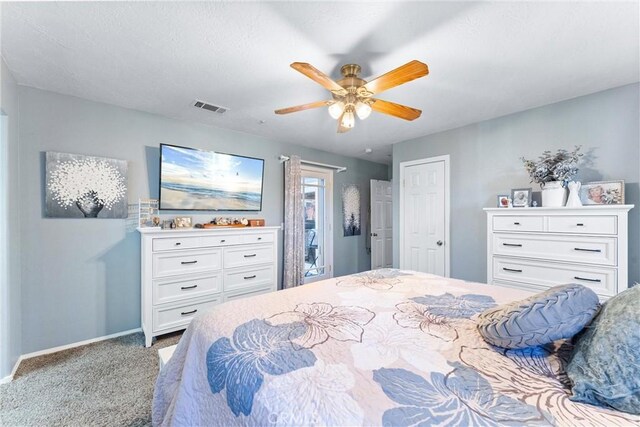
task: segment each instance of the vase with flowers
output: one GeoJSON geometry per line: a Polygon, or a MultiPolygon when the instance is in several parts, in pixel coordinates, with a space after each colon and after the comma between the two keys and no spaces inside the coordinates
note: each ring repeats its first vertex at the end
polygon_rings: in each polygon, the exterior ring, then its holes
{"type": "Polygon", "coordinates": [[[540,184],[542,192],[542,207],[560,207],[564,206],[567,200],[567,185],[578,172],[578,163],[583,154],[580,152],[581,146],[576,146],[573,151],[568,151],[560,148],[555,154],[550,151],[544,151],[537,161],[521,158],[524,165],[531,178],[531,182],[540,184]]]}

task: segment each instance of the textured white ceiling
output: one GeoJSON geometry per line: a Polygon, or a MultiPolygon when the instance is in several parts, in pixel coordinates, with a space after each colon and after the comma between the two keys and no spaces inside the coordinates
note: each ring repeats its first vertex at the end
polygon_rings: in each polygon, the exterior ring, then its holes
{"type": "Polygon", "coordinates": [[[393,143],[621,85],[639,81],[639,2],[607,2],[600,3],[448,2],[408,3],[394,2],[348,3],[308,2],[214,3],[198,2],[2,3],[2,55],[20,84],[186,120],[195,121],[388,164],[393,143]],[[276,117],[274,109],[328,98],[326,90],[288,67],[294,61],[308,62],[337,79],[341,64],[356,62],[363,67],[363,78],[375,77],[413,59],[428,63],[431,75],[383,93],[380,98],[422,109],[422,117],[412,123],[375,113],[346,134],[336,134],[336,125],[324,108],[276,117]],[[218,115],[190,106],[195,98],[231,108],[225,115],[218,115]],[[364,154],[366,146],[374,149],[373,154],[364,154]]]}

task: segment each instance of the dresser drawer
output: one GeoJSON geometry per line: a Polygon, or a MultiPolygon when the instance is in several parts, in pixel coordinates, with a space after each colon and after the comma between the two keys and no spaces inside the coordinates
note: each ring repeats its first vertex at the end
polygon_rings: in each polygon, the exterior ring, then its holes
{"type": "Polygon", "coordinates": [[[493,279],[540,285],[546,287],[572,283],[578,283],[590,288],[600,295],[610,296],[616,294],[616,269],[613,268],[560,264],[550,262],[493,257],[493,279]]]}
{"type": "Polygon", "coordinates": [[[232,235],[226,236],[222,235],[220,236],[202,236],[201,241],[202,246],[206,247],[215,246],[222,246],[242,244],[242,235],[232,235]]]}
{"type": "Polygon", "coordinates": [[[155,305],[167,303],[186,299],[214,294],[222,291],[222,276],[220,272],[209,276],[199,277],[195,277],[187,279],[173,279],[155,280],[153,283],[153,304],[155,305]]]}
{"type": "Polygon", "coordinates": [[[497,231],[543,231],[544,227],[544,217],[540,216],[517,216],[497,216],[493,218],[493,229],[497,231]]]}
{"type": "Polygon", "coordinates": [[[617,239],[612,237],[560,236],[550,234],[544,235],[509,233],[494,233],[493,238],[493,254],[500,255],[544,259],[554,261],[577,262],[589,264],[595,264],[617,266],[617,239]]]}
{"type": "Polygon", "coordinates": [[[274,261],[273,252],[273,245],[263,245],[259,246],[234,248],[225,248],[224,257],[224,268],[231,268],[254,265],[259,264],[270,263],[274,261]]]}
{"type": "Polygon", "coordinates": [[[224,276],[224,292],[253,287],[263,284],[272,284],[274,280],[274,270],[272,265],[261,267],[255,267],[248,269],[243,269],[232,271],[225,271],[224,276]]]}
{"type": "Polygon", "coordinates": [[[548,231],[553,232],[591,234],[607,234],[612,235],[617,234],[617,218],[614,216],[554,216],[549,218],[549,227],[548,231]]]}
{"type": "Polygon", "coordinates": [[[250,234],[243,236],[243,243],[269,243],[274,241],[274,234],[269,232],[264,233],[260,233],[250,234]]]}
{"type": "Polygon", "coordinates": [[[154,238],[152,242],[152,249],[154,252],[161,251],[173,250],[182,249],[191,249],[196,248],[200,246],[200,237],[167,237],[165,238],[154,238]]]}
{"type": "Polygon", "coordinates": [[[159,278],[183,274],[196,273],[219,270],[222,265],[222,249],[212,249],[205,251],[177,251],[153,254],[153,278],[159,278]]]}
{"type": "Polygon", "coordinates": [[[225,301],[231,301],[249,297],[267,293],[272,292],[273,290],[272,286],[267,286],[269,287],[254,288],[230,295],[225,294],[225,301]]]}
{"type": "Polygon", "coordinates": [[[153,331],[156,332],[164,330],[188,325],[195,316],[206,311],[221,302],[221,298],[219,296],[207,299],[199,299],[195,301],[186,302],[183,304],[171,304],[154,307],[153,312],[153,331]]]}

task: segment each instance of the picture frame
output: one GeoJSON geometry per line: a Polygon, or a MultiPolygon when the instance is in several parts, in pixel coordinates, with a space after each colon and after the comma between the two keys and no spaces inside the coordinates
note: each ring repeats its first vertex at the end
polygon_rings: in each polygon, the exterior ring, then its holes
{"type": "Polygon", "coordinates": [[[507,208],[509,207],[509,203],[510,197],[509,195],[498,195],[497,198],[497,207],[502,208],[507,208]]]}
{"type": "Polygon", "coordinates": [[[599,181],[586,183],[582,184],[579,193],[580,199],[583,205],[609,205],[624,204],[625,200],[624,188],[625,184],[624,180],[614,180],[612,181],[599,181]]]}
{"type": "Polygon", "coordinates": [[[176,228],[191,228],[192,224],[192,220],[191,217],[177,217],[173,220],[176,226],[176,228]]]}
{"type": "Polygon", "coordinates": [[[528,188],[522,188],[512,189],[511,192],[512,206],[515,208],[519,208],[528,207],[531,205],[532,195],[532,188],[530,187],[528,188]]]}

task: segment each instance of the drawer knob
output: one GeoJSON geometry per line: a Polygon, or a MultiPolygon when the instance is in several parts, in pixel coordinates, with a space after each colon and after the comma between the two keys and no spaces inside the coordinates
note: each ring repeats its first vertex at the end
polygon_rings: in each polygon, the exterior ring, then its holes
{"type": "Polygon", "coordinates": [[[257,240],[262,240],[262,237],[258,237],[257,240]]]}
{"type": "Polygon", "coordinates": [[[198,262],[197,260],[192,260],[194,261],[182,261],[181,264],[184,265],[190,264],[194,264],[198,262]]]}
{"type": "Polygon", "coordinates": [[[197,288],[197,285],[193,285],[191,286],[181,287],[181,290],[185,290],[197,288]]]}
{"type": "Polygon", "coordinates": [[[222,243],[226,242],[226,239],[222,239],[221,241],[220,239],[220,243],[222,243]]]}
{"type": "Polygon", "coordinates": [[[522,247],[522,244],[515,244],[507,243],[503,243],[503,246],[516,247],[522,247]]]}
{"type": "Polygon", "coordinates": [[[194,309],[194,310],[186,312],[181,312],[181,316],[182,314],[183,316],[193,314],[197,312],[197,309],[194,309]]]}
{"type": "Polygon", "coordinates": [[[574,279],[584,281],[593,282],[597,283],[601,282],[601,279],[595,279],[585,278],[577,276],[574,276],[574,279]]]}
{"type": "Polygon", "coordinates": [[[257,277],[256,275],[251,275],[253,276],[245,276],[244,279],[246,280],[253,279],[257,277]]]}
{"type": "Polygon", "coordinates": [[[514,225],[518,225],[519,227],[520,223],[521,222],[514,222],[514,225]]]}
{"type": "Polygon", "coordinates": [[[503,267],[504,272],[505,271],[521,273],[523,271],[520,269],[514,269],[503,267]]]}
{"type": "Polygon", "coordinates": [[[247,255],[244,255],[245,258],[249,258],[257,256],[257,254],[251,254],[247,255]]]}
{"type": "Polygon", "coordinates": [[[577,223],[576,226],[580,227],[584,226],[584,223],[577,223]]]}
{"type": "Polygon", "coordinates": [[[600,249],[595,249],[581,248],[577,247],[573,249],[577,251],[591,252],[595,252],[599,253],[603,251],[600,249]]]}
{"type": "Polygon", "coordinates": [[[176,241],[175,246],[180,246],[181,244],[181,242],[177,242],[176,241]]]}

